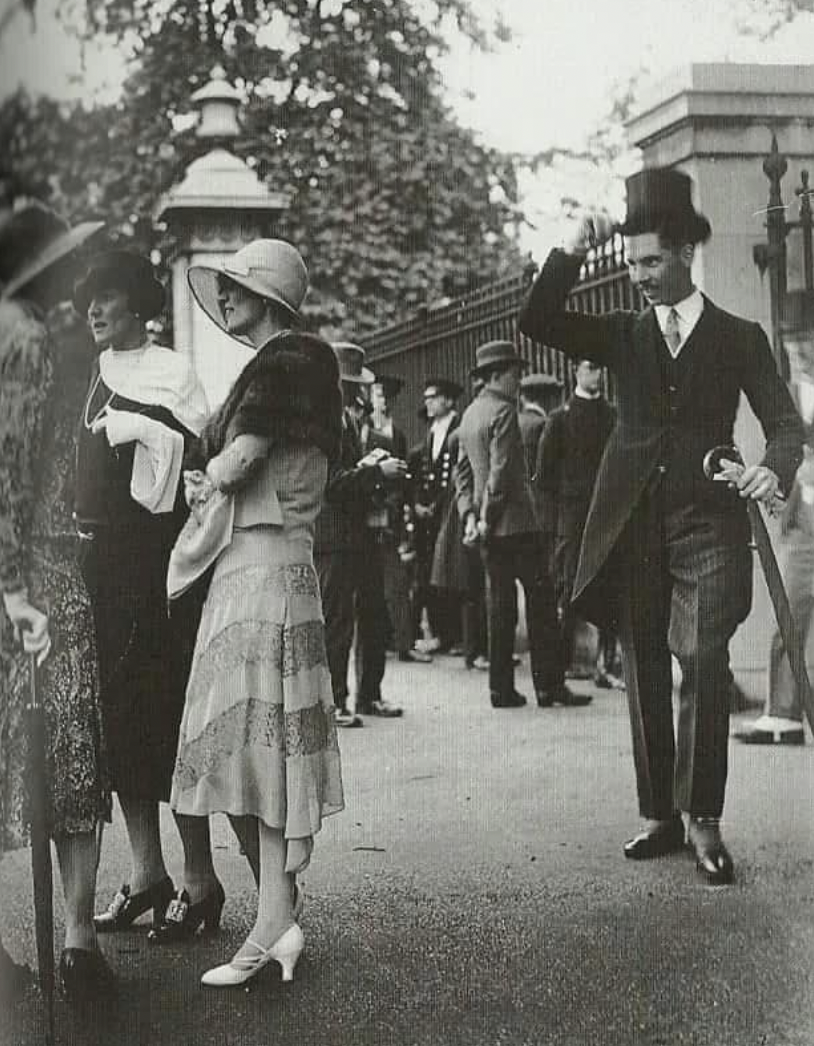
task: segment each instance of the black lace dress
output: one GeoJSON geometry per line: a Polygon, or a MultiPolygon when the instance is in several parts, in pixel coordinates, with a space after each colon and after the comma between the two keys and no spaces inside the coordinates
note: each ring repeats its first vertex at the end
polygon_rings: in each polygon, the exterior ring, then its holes
{"type": "MultiPolygon", "coordinates": [[[[50,339],[44,325],[16,303],[0,304],[0,588],[6,591],[27,586],[31,603],[48,613],[53,648],[38,673],[38,690],[44,707],[47,741],[46,771],[52,803],[50,828],[54,836],[88,831],[110,816],[110,796],[106,777],[96,649],[90,604],[78,562],[79,544],[72,521],[76,421],[83,401],[91,352],[85,330],[56,332],[50,339]]],[[[27,759],[23,712],[29,693],[29,660],[15,640],[4,612],[0,645],[0,843],[4,850],[26,843],[24,770],[27,759]]]]}

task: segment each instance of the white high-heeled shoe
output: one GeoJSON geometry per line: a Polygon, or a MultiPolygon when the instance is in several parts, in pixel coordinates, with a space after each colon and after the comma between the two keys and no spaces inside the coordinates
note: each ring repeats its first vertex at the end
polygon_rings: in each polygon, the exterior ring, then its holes
{"type": "Polygon", "coordinates": [[[272,960],[277,961],[281,966],[283,982],[293,981],[294,969],[304,947],[304,936],[298,924],[293,923],[268,950],[249,938],[246,943],[256,950],[257,954],[235,958],[230,962],[212,969],[203,974],[201,981],[203,985],[213,987],[228,987],[241,985],[247,981],[272,960]]]}

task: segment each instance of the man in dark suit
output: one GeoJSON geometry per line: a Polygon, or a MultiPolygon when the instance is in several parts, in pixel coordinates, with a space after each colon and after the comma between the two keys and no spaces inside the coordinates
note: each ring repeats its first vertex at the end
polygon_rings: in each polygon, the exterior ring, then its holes
{"type": "Polygon", "coordinates": [[[383,492],[387,483],[402,479],[407,467],[402,460],[389,456],[376,463],[364,463],[358,427],[364,414],[365,391],[374,380],[372,372],[364,366],[364,349],[351,343],[336,343],[333,347],[338,359],[344,400],[342,440],[339,459],[330,464],[324,505],[316,521],[314,553],[322,596],[327,654],[339,727],[355,727],[363,725],[357,712],[387,717],[401,715],[401,710],[375,697],[354,712],[348,709],[348,667],[355,627],[355,601],[365,564],[366,517],[375,496],[383,492]]]}
{"type": "Polygon", "coordinates": [[[621,229],[631,278],[650,304],[644,313],[618,312],[598,317],[567,311],[564,304],[589,247],[610,233],[609,223],[599,215],[582,220],[569,250],[552,252],[532,288],[519,321],[521,331],[576,358],[589,355],[616,375],[619,418],[603,457],[585,527],[573,593],[577,611],[597,623],[614,616],[620,625],[630,710],[642,830],[625,845],[625,856],[640,860],[683,848],[685,835],[681,812],[688,814],[687,835],[703,878],[715,885],[732,881],[733,865],[719,832],[727,770],[729,667],[728,642],[750,609],[752,568],[745,498],[765,500],[790,487],[801,457],[802,427],[787,388],[780,379],[765,335],[758,325],[725,313],[695,288],[690,271],[697,247],[710,236],[710,223],[693,208],[690,178],[672,169],[647,169],[627,181],[627,219],[621,229]],[[767,447],[762,464],[745,467],[734,491],[704,478],[703,460],[710,447],[731,443],[740,394],[744,392],[764,431],[767,447]],[[671,652],[682,668],[677,739],[673,729],[671,652]]]}
{"type": "MultiPolygon", "coordinates": [[[[616,419],[615,410],[602,394],[602,371],[595,361],[585,358],[577,361],[574,392],[567,402],[549,414],[539,445],[532,482],[539,518],[551,552],[551,570],[560,608],[564,655],[567,663],[573,657],[578,618],[570,604],[583,530],[600,461],[616,419]]],[[[599,629],[594,683],[605,688],[622,684],[614,678],[617,638],[615,630],[606,626],[599,629]]]]}
{"type": "Polygon", "coordinates": [[[423,398],[429,424],[425,440],[410,458],[410,471],[413,476],[415,531],[417,559],[416,614],[426,609],[430,628],[435,641],[431,647],[443,652],[451,649],[459,640],[460,624],[460,600],[450,592],[433,588],[431,582],[432,566],[441,525],[449,499],[454,496],[453,471],[455,460],[449,440],[461,420],[454,405],[462,390],[458,384],[446,378],[432,378],[425,381],[423,398]]]}
{"type": "Polygon", "coordinates": [[[517,414],[517,399],[521,370],[527,365],[509,341],[495,341],[478,347],[473,374],[483,376],[486,386],[465,411],[458,431],[459,461],[455,473],[459,513],[464,526],[464,542],[471,545],[480,540],[487,578],[487,597],[490,699],[494,708],[518,708],[527,702],[514,688],[513,650],[517,617],[516,580],[520,580],[525,592],[532,675],[538,705],[585,703],[565,688],[554,592],[545,563],[530,491],[517,414]]]}

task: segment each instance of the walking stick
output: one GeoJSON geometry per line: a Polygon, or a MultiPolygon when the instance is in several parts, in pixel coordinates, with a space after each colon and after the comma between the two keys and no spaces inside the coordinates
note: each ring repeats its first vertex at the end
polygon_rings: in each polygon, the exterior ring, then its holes
{"type": "MultiPolygon", "coordinates": [[[[792,613],[787,594],[763,516],[758,502],[747,498],[747,508],[755,545],[774,610],[780,635],[793,677],[798,699],[806,714],[809,725],[814,733],[814,699],[808,674],[805,655],[806,639],[792,613]]],[[[712,479],[723,471],[721,463],[723,459],[736,463],[742,472],[744,466],[742,458],[737,448],[730,446],[720,446],[711,449],[704,458],[703,467],[706,478],[712,479]]]]}
{"type": "Polygon", "coordinates": [[[54,996],[55,974],[54,950],[53,883],[52,862],[50,844],[48,787],[47,783],[45,725],[43,710],[38,698],[37,681],[37,655],[33,652],[30,656],[30,700],[25,710],[28,740],[28,792],[34,908],[35,935],[40,987],[45,1001],[48,1025],[46,1043],[50,1046],[54,1041],[54,996]]]}

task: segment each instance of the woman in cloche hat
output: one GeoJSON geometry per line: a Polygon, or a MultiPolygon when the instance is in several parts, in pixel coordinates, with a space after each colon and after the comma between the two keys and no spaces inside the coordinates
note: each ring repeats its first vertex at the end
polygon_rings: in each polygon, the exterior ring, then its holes
{"type": "Polygon", "coordinates": [[[307,270],[296,248],[281,240],[256,240],[217,267],[193,266],[187,274],[195,299],[217,326],[256,351],[203,433],[195,468],[185,474],[193,514],[174,552],[170,573],[170,596],[214,563],[208,597],[202,613],[179,739],[171,802],[176,813],[202,817],[225,811],[259,875],[258,913],[253,929],[232,960],[204,974],[203,984],[215,987],[243,984],[273,959],[281,965],[284,980],[290,980],[304,943],[297,920],[302,903],[295,876],[309,864],[312,842],[324,816],[342,810],[343,799],[332,692],[326,657],[322,608],[312,552],[314,523],[322,505],[329,460],[337,456],[342,433],[338,365],[329,344],[300,331],[300,310],[307,288],[307,270]]]}
{"type": "Polygon", "coordinates": [[[128,880],[94,921],[99,934],[128,930],[139,916],[152,909],[153,927],[147,939],[154,944],[187,936],[202,923],[216,925],[224,894],[213,869],[207,822],[178,822],[185,853],[184,885],[177,897],[165,865],[160,834],[159,802],[168,800],[179,723],[200,605],[194,592],[167,617],[165,588],[169,554],[187,515],[180,469],[184,450],[201,430],[208,412],[206,401],[187,354],[175,352],[149,340],[146,324],[164,308],[164,290],[147,258],[122,250],[109,250],[94,256],[73,291],[74,310],[86,319],[100,354],[93,369],[79,424],[75,519],[84,548],[83,571],[94,611],[112,789],[117,792],[130,843],[131,869],[128,880]]]}
{"type": "MultiPolygon", "coordinates": [[[[57,849],[65,902],[65,945],[60,962],[61,984],[70,999],[109,990],[114,979],[98,948],[92,919],[100,826],[111,814],[104,762],[97,660],[91,609],[79,568],[78,544],[71,521],[75,426],[91,360],[89,341],[63,323],[53,307],[62,300],[75,254],[101,227],[100,222],[87,222],[71,228],[51,210],[34,201],[0,216],[0,494],[0,589],[9,624],[0,618],[0,716],[2,747],[0,762],[0,852],[25,843],[24,769],[27,759],[23,714],[29,695],[29,670],[23,649],[38,656],[38,692],[44,711],[50,831],[57,849]]],[[[5,1002],[25,982],[20,970],[3,951],[0,955],[0,991],[5,1002]]]]}

